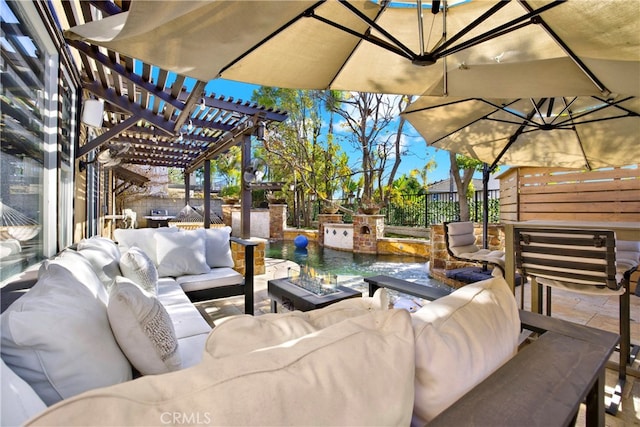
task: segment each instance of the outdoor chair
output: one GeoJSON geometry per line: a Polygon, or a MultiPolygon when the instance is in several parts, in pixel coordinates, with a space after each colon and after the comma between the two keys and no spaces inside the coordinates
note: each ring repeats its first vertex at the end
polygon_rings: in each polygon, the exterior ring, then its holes
{"type": "Polygon", "coordinates": [[[616,265],[616,247],[615,232],[609,231],[562,229],[514,228],[515,264],[523,276],[530,276],[532,289],[537,284],[539,297],[535,309],[542,314],[543,302],[543,285],[546,289],[546,314],[551,317],[551,288],[558,288],[582,294],[606,296],[619,296],[619,331],[621,339],[619,347],[619,376],[612,400],[607,412],[616,414],[626,378],[626,367],[633,362],[638,351],[638,346],[632,346],[630,340],[630,295],[629,278],[638,266],[638,251],[634,260],[626,260],[634,255],[627,255],[616,265]]]}

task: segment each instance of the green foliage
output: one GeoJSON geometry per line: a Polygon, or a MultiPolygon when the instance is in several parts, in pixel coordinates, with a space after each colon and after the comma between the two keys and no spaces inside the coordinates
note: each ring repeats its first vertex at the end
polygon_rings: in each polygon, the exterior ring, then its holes
{"type": "Polygon", "coordinates": [[[240,195],[240,191],[241,189],[239,185],[227,185],[221,189],[219,193],[220,197],[237,197],[240,195]]]}

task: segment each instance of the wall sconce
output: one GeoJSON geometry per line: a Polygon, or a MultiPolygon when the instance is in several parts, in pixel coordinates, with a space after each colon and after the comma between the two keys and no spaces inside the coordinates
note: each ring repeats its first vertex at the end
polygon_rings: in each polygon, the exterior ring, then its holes
{"type": "Polygon", "coordinates": [[[103,123],[104,107],[104,100],[100,99],[88,99],[83,102],[83,109],[81,119],[82,123],[88,126],[96,128],[101,128],[103,123]]]}

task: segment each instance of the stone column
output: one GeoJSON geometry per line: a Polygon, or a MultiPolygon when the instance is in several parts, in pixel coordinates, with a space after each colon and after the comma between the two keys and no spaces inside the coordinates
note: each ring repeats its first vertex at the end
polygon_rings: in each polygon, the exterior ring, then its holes
{"type": "Polygon", "coordinates": [[[377,254],[377,239],[384,237],[384,215],[353,215],[354,233],[353,252],[358,253],[377,254]]]}
{"type": "Polygon", "coordinates": [[[335,214],[318,214],[318,243],[320,246],[324,246],[325,224],[330,223],[343,223],[343,215],[337,213],[335,214]]]}
{"type": "Polygon", "coordinates": [[[286,228],[287,208],[287,204],[269,204],[269,216],[270,214],[269,223],[270,228],[269,233],[270,238],[280,240],[284,239],[284,229],[286,228]]]}
{"type": "Polygon", "coordinates": [[[231,204],[225,204],[223,203],[221,207],[222,209],[222,219],[224,224],[228,226],[232,226],[232,210],[235,205],[231,204]]]}

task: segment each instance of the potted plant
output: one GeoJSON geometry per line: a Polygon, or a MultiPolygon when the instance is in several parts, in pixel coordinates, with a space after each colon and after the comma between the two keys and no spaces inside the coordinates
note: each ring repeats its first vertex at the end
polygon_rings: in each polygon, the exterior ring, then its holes
{"type": "Polygon", "coordinates": [[[336,214],[339,210],[339,205],[333,202],[329,201],[325,201],[321,210],[323,214],[336,214]]]}
{"type": "Polygon", "coordinates": [[[223,199],[224,203],[229,204],[235,204],[239,202],[240,194],[240,185],[227,185],[220,190],[219,196],[223,199]]]}
{"type": "Polygon", "coordinates": [[[360,212],[367,215],[371,215],[378,214],[383,206],[383,203],[377,201],[371,198],[365,196],[361,199],[359,207],[360,212]]]}

